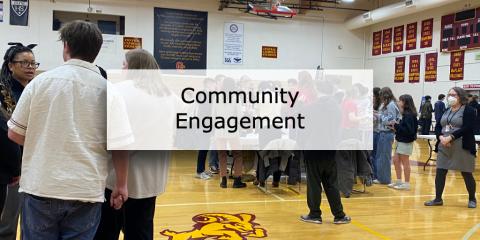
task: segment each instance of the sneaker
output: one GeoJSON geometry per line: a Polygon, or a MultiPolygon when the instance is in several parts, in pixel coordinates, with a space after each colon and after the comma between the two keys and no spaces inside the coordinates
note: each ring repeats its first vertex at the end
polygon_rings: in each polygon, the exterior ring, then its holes
{"type": "Polygon", "coordinates": [[[397,190],[410,190],[410,184],[408,183],[402,183],[402,184],[394,186],[393,188],[397,190]]]}
{"type": "Polygon", "coordinates": [[[396,181],[387,185],[387,187],[392,188],[394,188],[403,184],[404,183],[400,180],[396,180],[396,181]]]}
{"type": "Polygon", "coordinates": [[[470,200],[468,203],[468,208],[476,208],[477,204],[476,201],[470,200]]]}
{"type": "Polygon", "coordinates": [[[434,200],[427,201],[423,204],[426,206],[442,206],[443,204],[443,200],[438,200],[434,199],[434,200]]]}
{"type": "Polygon", "coordinates": [[[301,217],[300,215],[300,220],[304,222],[318,224],[322,224],[322,218],[320,217],[312,217],[309,215],[302,215],[301,217]]]}
{"type": "Polygon", "coordinates": [[[207,180],[211,178],[211,177],[208,173],[204,172],[200,173],[198,173],[196,174],[196,178],[202,179],[203,180],[207,180]]]}
{"type": "Polygon", "coordinates": [[[375,179],[371,182],[373,182],[373,184],[381,184],[379,180],[375,179]]]}
{"type": "Polygon", "coordinates": [[[214,166],[210,166],[210,172],[213,174],[218,174],[219,172],[218,168],[214,166]]]}
{"type": "Polygon", "coordinates": [[[347,224],[351,222],[351,218],[349,216],[345,216],[341,218],[335,218],[333,223],[336,224],[347,224]]]}

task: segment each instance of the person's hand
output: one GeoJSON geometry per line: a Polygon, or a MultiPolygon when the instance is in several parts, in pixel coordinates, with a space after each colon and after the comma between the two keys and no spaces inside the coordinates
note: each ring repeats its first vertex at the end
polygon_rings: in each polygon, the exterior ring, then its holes
{"type": "Polygon", "coordinates": [[[450,143],[452,139],[450,136],[446,137],[444,136],[440,136],[439,138],[441,142],[442,145],[446,147],[452,146],[451,145],[450,143]]]}
{"type": "Polygon", "coordinates": [[[16,176],[18,177],[13,177],[12,180],[8,185],[11,186],[17,186],[19,183],[21,176],[16,176]]]}
{"type": "Polygon", "coordinates": [[[128,190],[126,186],[117,186],[112,192],[110,199],[110,204],[114,209],[119,210],[127,199],[128,199],[128,190]]]}

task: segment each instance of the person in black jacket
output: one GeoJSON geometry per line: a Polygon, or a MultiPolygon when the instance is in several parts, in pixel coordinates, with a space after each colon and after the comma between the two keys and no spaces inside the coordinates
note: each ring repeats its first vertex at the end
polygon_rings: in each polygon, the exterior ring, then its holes
{"type": "Polygon", "coordinates": [[[454,170],[461,171],[469,195],[468,208],[476,208],[477,203],[475,195],[476,189],[476,183],[472,173],[475,169],[476,150],[474,134],[474,126],[476,110],[467,105],[467,95],[464,89],[457,87],[453,87],[448,94],[448,100],[450,107],[444,114],[441,120],[442,130],[440,138],[441,143],[439,147],[439,151],[437,157],[437,166],[435,182],[436,195],[435,199],[425,202],[424,206],[439,206],[443,205],[442,195],[445,186],[446,176],[449,170],[454,170]]]}
{"type": "Polygon", "coordinates": [[[397,178],[396,182],[389,184],[388,187],[400,190],[410,190],[410,174],[411,170],[409,157],[413,151],[413,143],[416,139],[416,135],[418,123],[417,118],[417,113],[412,96],[407,94],[400,96],[398,103],[399,108],[403,118],[398,122],[392,122],[392,129],[394,129],[396,135],[395,138],[397,142],[395,152],[393,159],[397,178]],[[404,171],[405,182],[402,182],[402,166],[404,171]]]}
{"type": "Polygon", "coordinates": [[[0,239],[16,239],[18,220],[20,209],[21,196],[18,192],[18,182],[20,178],[22,150],[20,146],[12,141],[8,137],[8,131],[7,122],[12,114],[25,86],[34,78],[35,72],[39,65],[36,61],[32,50],[37,44],[32,44],[25,46],[20,43],[8,43],[12,46],[6,52],[4,56],[4,61],[1,67],[0,78],[0,177],[0,214],[3,216],[0,222],[0,239]]]}
{"type": "Polygon", "coordinates": [[[442,127],[440,122],[443,115],[446,109],[444,101],[445,97],[445,95],[444,94],[440,94],[438,97],[438,101],[435,103],[434,108],[435,122],[436,120],[435,128],[435,132],[437,140],[435,145],[434,152],[438,152],[438,147],[440,142],[439,137],[441,134],[442,127]]]}
{"type": "Polygon", "coordinates": [[[476,120],[474,126],[474,134],[476,135],[480,135],[480,105],[478,102],[478,96],[474,95],[473,97],[472,95],[470,102],[469,101],[469,106],[473,107],[476,111],[476,120]]]}
{"type": "Polygon", "coordinates": [[[424,135],[429,135],[432,122],[432,116],[433,108],[431,102],[431,96],[427,95],[426,97],[425,95],[425,101],[421,107],[420,110],[421,114],[420,119],[420,124],[422,127],[421,134],[424,135]]]}

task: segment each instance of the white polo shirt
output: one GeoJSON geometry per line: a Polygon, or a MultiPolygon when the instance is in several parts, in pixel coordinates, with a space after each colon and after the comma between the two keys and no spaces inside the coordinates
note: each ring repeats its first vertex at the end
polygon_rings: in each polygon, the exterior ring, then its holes
{"type": "Polygon", "coordinates": [[[97,67],[90,63],[75,59],[71,59],[63,65],[36,77],[25,89],[8,124],[9,128],[19,134],[25,136],[20,187],[20,191],[38,196],[66,200],[76,200],[88,202],[103,202],[105,185],[108,169],[107,163],[109,159],[106,149],[106,103],[107,99],[106,87],[107,81],[101,76],[97,67]]]}

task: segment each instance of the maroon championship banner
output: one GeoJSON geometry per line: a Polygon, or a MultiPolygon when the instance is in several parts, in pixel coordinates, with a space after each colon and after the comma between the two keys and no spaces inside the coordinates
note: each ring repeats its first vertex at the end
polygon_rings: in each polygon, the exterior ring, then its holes
{"type": "Polygon", "coordinates": [[[455,52],[451,52],[450,74],[450,80],[455,81],[459,80],[463,80],[464,76],[464,51],[457,51],[455,52]]]}
{"type": "Polygon", "coordinates": [[[422,21],[421,32],[421,42],[420,46],[421,48],[425,48],[432,47],[433,31],[433,18],[432,18],[430,19],[429,19],[422,21]]]}
{"type": "Polygon", "coordinates": [[[409,82],[412,83],[418,83],[420,80],[420,65],[421,55],[411,55],[409,58],[409,82]]]}
{"type": "Polygon", "coordinates": [[[392,28],[388,28],[390,29],[385,29],[383,30],[382,47],[382,54],[387,54],[392,52],[392,28]]]}
{"type": "Polygon", "coordinates": [[[394,28],[394,35],[393,52],[401,52],[403,51],[404,39],[404,25],[400,26],[398,26],[394,28]]]}
{"type": "Polygon", "coordinates": [[[433,82],[437,80],[437,69],[438,57],[438,53],[434,52],[436,53],[428,53],[426,54],[425,65],[425,82],[433,82]]]}
{"type": "Polygon", "coordinates": [[[396,57],[395,62],[395,71],[394,82],[396,83],[400,83],[404,82],[405,78],[405,61],[406,57],[404,56],[402,57],[396,57]]]}
{"type": "Polygon", "coordinates": [[[372,52],[372,56],[374,56],[381,55],[382,47],[382,31],[377,31],[379,32],[374,32],[373,35],[372,52]]]}
{"type": "Polygon", "coordinates": [[[416,49],[417,37],[417,22],[413,23],[407,24],[406,31],[406,45],[405,49],[408,50],[412,50],[416,49]]]}

